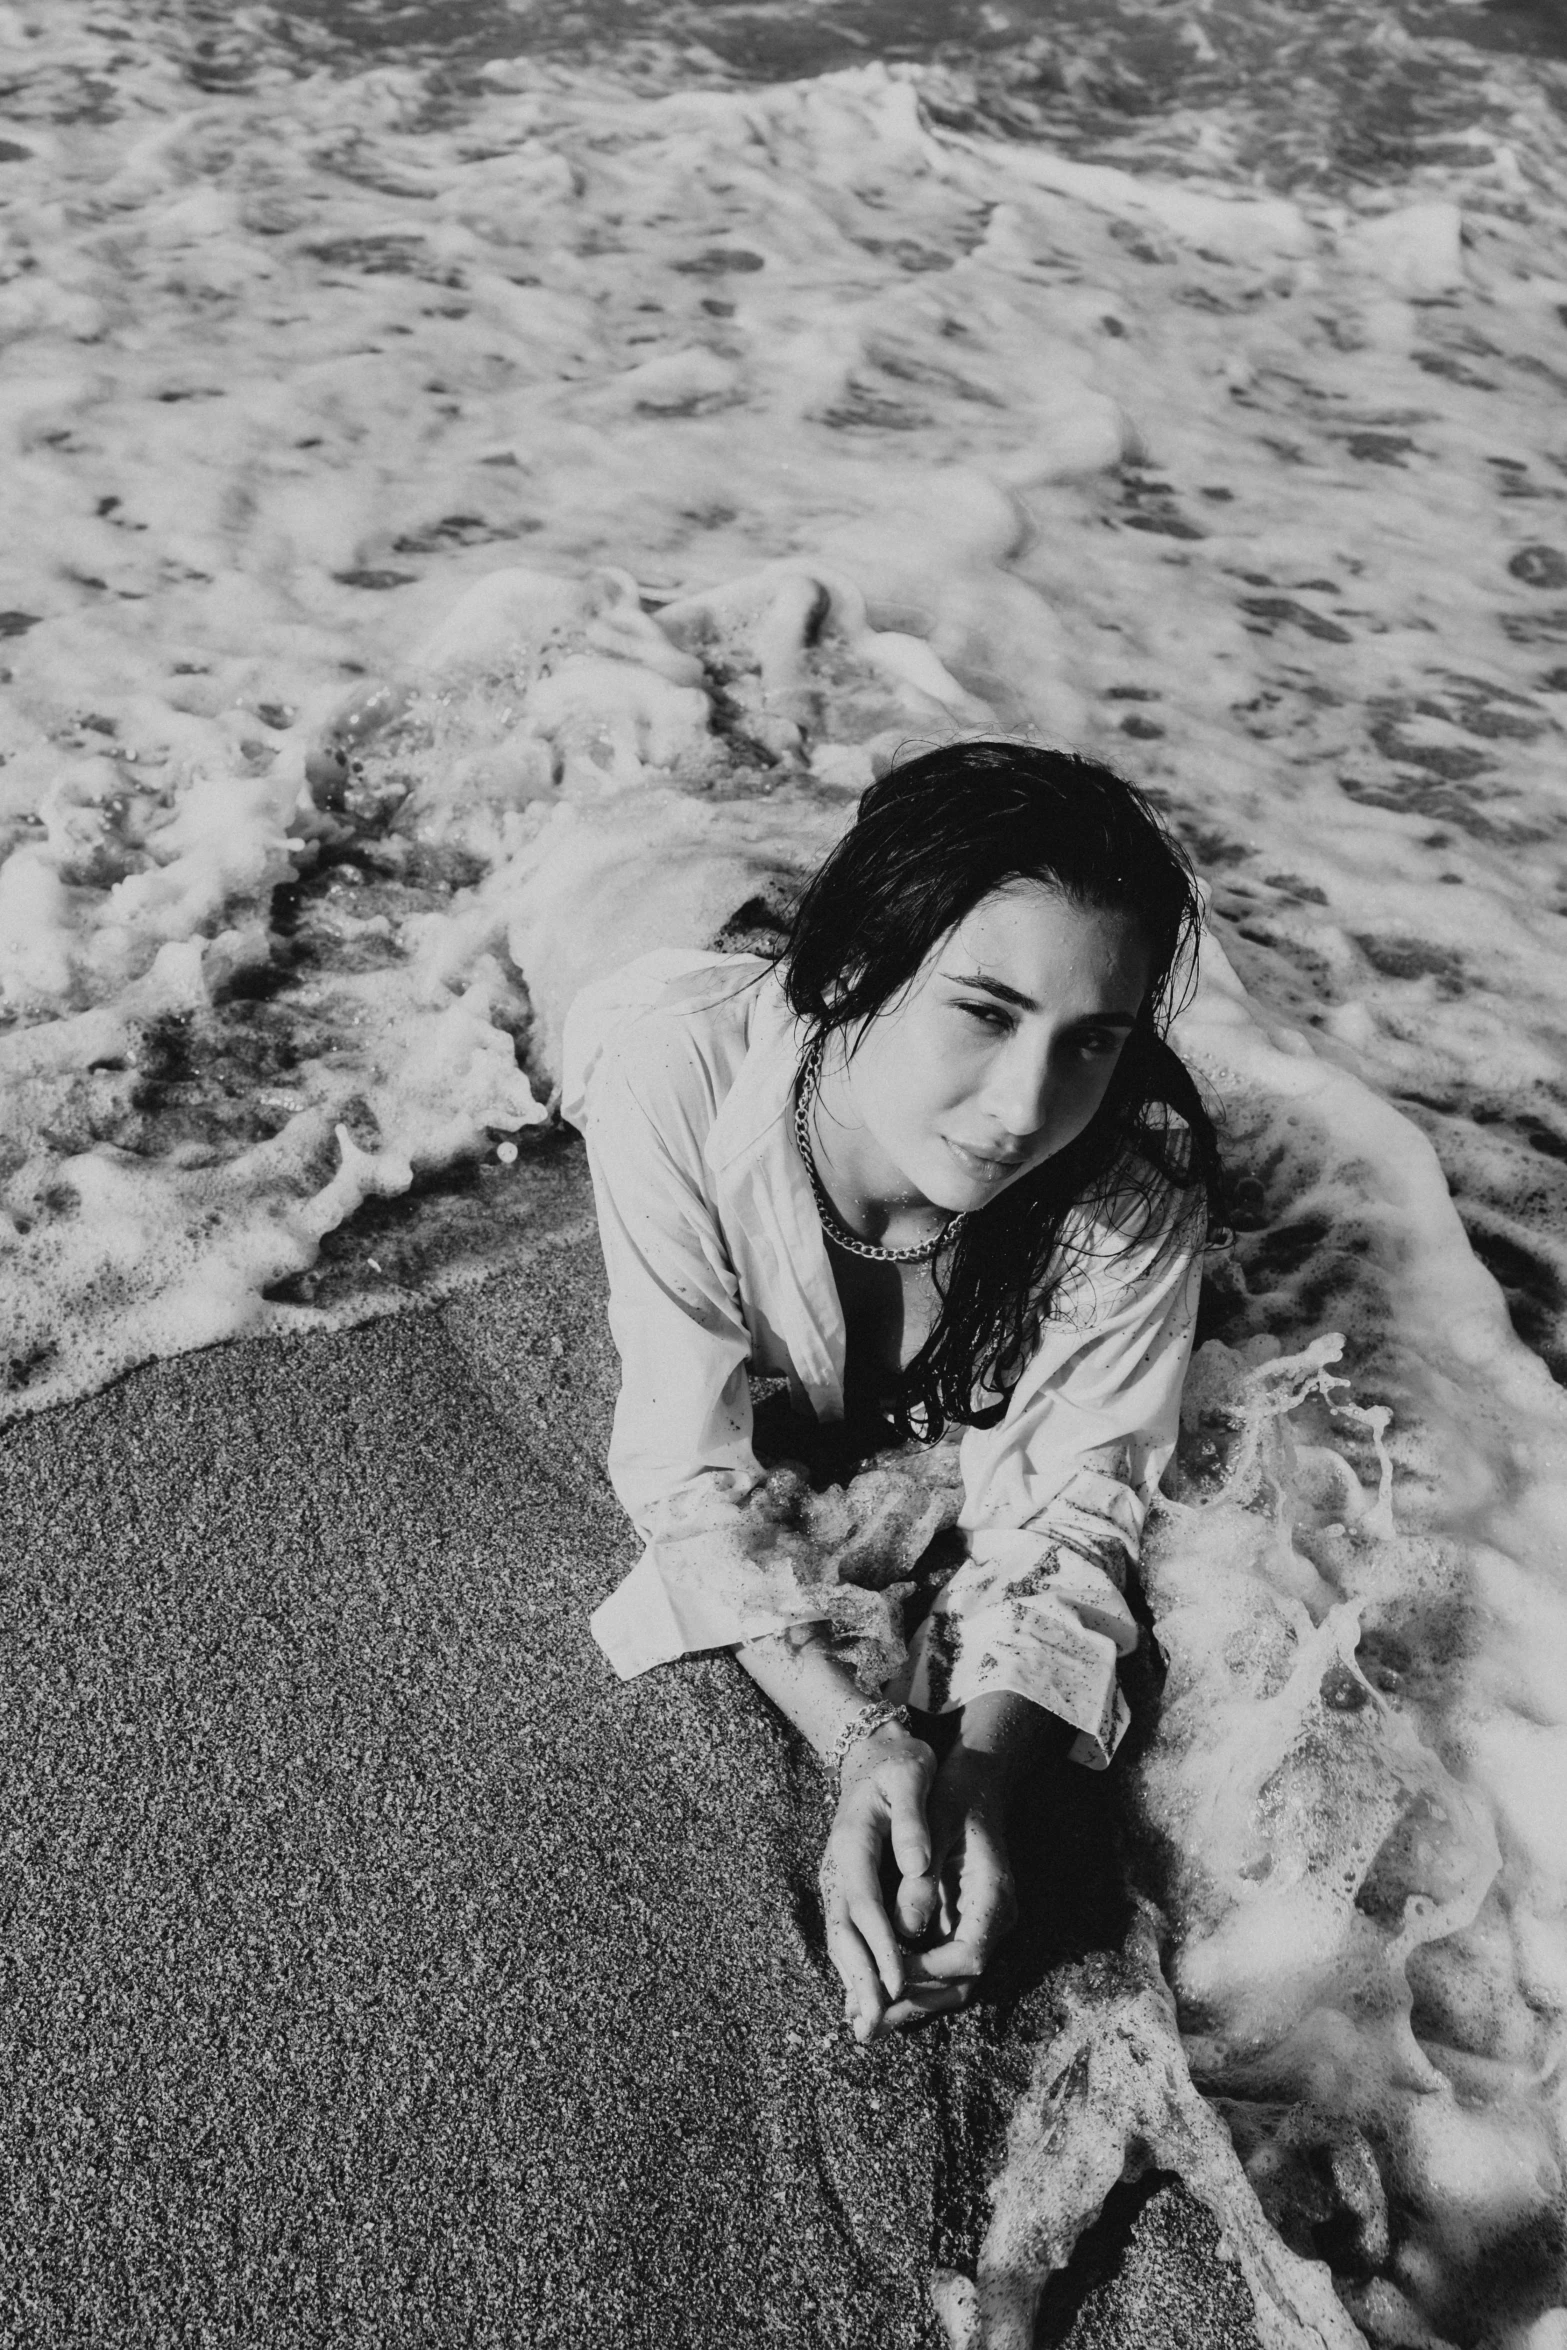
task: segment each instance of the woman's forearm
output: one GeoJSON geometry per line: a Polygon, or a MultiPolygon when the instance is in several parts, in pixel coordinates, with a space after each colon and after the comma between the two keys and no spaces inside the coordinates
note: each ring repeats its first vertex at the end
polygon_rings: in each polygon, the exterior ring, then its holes
{"type": "MultiPolygon", "coordinates": [[[[814,1625],[749,1643],[734,1651],[743,1667],[821,1756],[830,1752],[841,1730],[870,1703],[847,1667],[830,1654],[824,1626],[814,1625]]],[[[1070,1741],[1071,1729],[1033,1702],[1008,1690],[972,1698],[962,1712],[951,1752],[959,1769],[966,1759],[990,1776],[1006,1779],[1041,1748],[1070,1741]]]]}
{"type": "Polygon", "coordinates": [[[742,1665],[768,1697],[821,1755],[829,1755],[842,1729],[870,1703],[849,1669],[828,1652],[823,1626],[815,1625],[748,1643],[734,1651],[742,1665]]]}
{"type": "Polygon", "coordinates": [[[963,1709],[950,1758],[959,1769],[966,1759],[990,1775],[1009,1781],[1018,1767],[1044,1748],[1070,1739],[1070,1729],[1036,1703],[1011,1691],[999,1691],[972,1698],[963,1709]]]}
{"type": "MultiPolygon", "coordinates": [[[[830,1751],[839,1732],[870,1704],[857,1679],[829,1650],[824,1626],[809,1624],[796,1631],[780,1631],[766,1640],[752,1640],[734,1653],[754,1681],[821,1756],[830,1751]]],[[[1042,1707],[1010,1690],[998,1690],[987,1697],[969,1697],[951,1751],[958,1768],[967,1760],[993,1779],[1007,1779],[1034,1754],[1071,1741],[1071,1730],[1042,1707]]]]}

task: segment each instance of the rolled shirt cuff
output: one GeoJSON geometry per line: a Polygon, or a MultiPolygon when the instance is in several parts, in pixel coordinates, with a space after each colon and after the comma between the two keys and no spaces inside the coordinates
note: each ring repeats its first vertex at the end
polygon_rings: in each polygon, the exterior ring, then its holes
{"type": "Polygon", "coordinates": [[[908,1703],[923,1711],[954,1712],[981,1696],[1008,1690],[1037,1704],[1077,1730],[1071,1758],[1091,1768],[1106,1768],[1131,1719],[1116,1680],[1117,1660],[1137,1647],[1138,1629],[1121,1595],[1096,1566],[1072,1551],[1025,1532],[996,1531],[974,1537],[976,1553],[943,1590],[911,1641],[908,1703]]]}
{"type": "MultiPolygon", "coordinates": [[[[1121,1595],[1099,1567],[1074,1550],[1028,1530],[990,1529],[970,1536],[971,1557],[943,1589],[913,1636],[896,1693],[921,1711],[955,1712],[977,1696],[1010,1690],[1068,1722],[1078,1733],[1070,1757],[1090,1768],[1106,1768],[1131,1718],[1116,1682],[1116,1660],[1137,1646],[1138,1629],[1121,1595]]],[[[828,1617],[819,1600],[803,1591],[785,1560],[771,1563],[745,1555],[728,1529],[710,1528],[654,1535],[635,1568],[593,1614],[589,1629],[618,1677],[626,1681],[690,1653],[735,1646],[828,1617]]]]}
{"type": "Polygon", "coordinates": [[[967,1535],[968,1559],[936,1599],[936,1610],[978,1618],[994,1605],[1034,1598],[1051,1598],[1072,1609],[1086,1626],[1111,1638],[1118,1654],[1130,1654],[1138,1644],[1138,1629],[1122,1594],[1126,1559],[1118,1554],[1115,1572],[1108,1571],[1097,1549],[1087,1550],[1052,1527],[1048,1532],[1024,1529],[980,1529],[967,1535]]]}
{"type": "Polygon", "coordinates": [[[617,1676],[624,1680],[693,1652],[740,1645],[823,1617],[824,1609],[807,1598],[785,1564],[772,1567],[739,1554],[731,1536],[714,1529],[654,1537],[636,1566],[590,1618],[590,1630],[617,1676]]]}

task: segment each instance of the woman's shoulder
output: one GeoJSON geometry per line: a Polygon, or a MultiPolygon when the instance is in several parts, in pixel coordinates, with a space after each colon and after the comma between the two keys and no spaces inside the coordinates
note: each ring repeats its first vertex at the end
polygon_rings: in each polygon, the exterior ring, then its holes
{"type": "Polygon", "coordinates": [[[749,1047],[754,1024],[781,991],[770,963],[759,956],[662,949],[640,957],[582,988],[568,1009],[563,1040],[561,1114],[570,1124],[583,1125],[591,1090],[619,1080],[640,1098],[679,1099],[689,1115],[705,1105],[709,1116],[730,1087],[749,1047]]]}

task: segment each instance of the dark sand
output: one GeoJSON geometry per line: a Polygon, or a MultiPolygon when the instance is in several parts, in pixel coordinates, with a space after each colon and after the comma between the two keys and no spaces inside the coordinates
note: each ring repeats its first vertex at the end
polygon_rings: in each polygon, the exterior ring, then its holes
{"type": "MultiPolygon", "coordinates": [[[[1042,1774],[1022,1928],[984,2008],[862,2052],[848,2039],[820,1938],[813,1873],[829,1810],[821,1772],[726,1657],[617,1685],[589,1639],[586,1616],[634,1551],[600,1466],[615,1376],[580,1171],[555,1197],[531,1260],[475,1292],[342,1335],[227,1347],[134,1374],[107,1394],[5,1434],[0,1830],[7,1860],[0,2085],[0,2339],[11,2345],[505,2345],[507,2350],[717,2350],[751,2342],[861,2350],[937,2350],[926,2284],[936,2263],[971,2268],[1009,2101],[1028,2073],[1050,1960],[1117,1937],[1121,1910],[1109,1785],[1059,1764],[1042,1774]]],[[[1049,2298],[1043,2340],[1174,2350],[1248,2338],[1243,2302],[1205,2216],[1176,2188],[1130,2191],[1049,2298]]]]}

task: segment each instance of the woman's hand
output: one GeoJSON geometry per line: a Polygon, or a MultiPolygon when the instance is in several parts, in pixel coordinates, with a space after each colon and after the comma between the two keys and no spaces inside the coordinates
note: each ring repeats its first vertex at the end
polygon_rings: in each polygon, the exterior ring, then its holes
{"type": "Polygon", "coordinates": [[[1013,1757],[956,1746],[938,1775],[930,1748],[895,1725],[886,1725],[851,1751],[820,1874],[829,1954],[845,1986],[847,2020],[860,2041],[969,2002],[996,1948],[1015,1921],[1017,1906],[1005,1839],[1005,1811],[1013,1757]],[[889,1843],[901,1880],[889,1915],[882,1891],[883,1860],[889,1843]],[[908,1948],[935,1928],[943,1939],[927,1950],[908,1948]]]}
{"type": "Polygon", "coordinates": [[[1027,1700],[1007,1691],[973,1700],[964,1710],[958,1734],[929,1795],[930,1855],[927,1874],[916,1881],[906,1871],[897,1906],[899,1930],[912,1941],[941,1935],[935,1945],[905,1954],[902,1994],[887,2007],[881,2020],[885,2027],[897,2027],[942,2009],[968,2004],[995,1952],[1017,1918],[1017,1903],[1006,1838],[1006,1813],[1014,1774],[1037,1756],[1052,1719],[1027,1700]]]}
{"type": "Polygon", "coordinates": [[[887,1723],[852,1746],[843,1766],[838,1805],[820,1871],[828,1953],[845,1987],[845,2013],[855,2037],[864,2043],[889,2026],[960,2003],[961,1992],[946,1983],[912,1989],[908,1980],[912,1957],[899,1943],[922,1932],[935,1912],[938,1895],[932,1875],[932,1840],[925,1810],[936,1768],[931,1748],[896,1723],[887,1723]],[[901,1881],[890,1917],[882,1891],[883,1863],[889,1844],[901,1881]]]}
{"type": "MultiPolygon", "coordinates": [[[[842,1769],[838,1805],[820,1871],[828,1953],[844,1985],[846,2018],[860,2041],[967,2002],[1017,1911],[1003,1827],[1012,1772],[1035,1751],[1048,1716],[1024,1698],[1001,1692],[969,1701],[939,1777],[931,1747],[892,1720],[851,1744],[842,1769]],[[900,1880],[889,1910],[882,1883],[889,1850],[900,1880]],[[912,1948],[935,1931],[944,1938],[934,1947],[912,1948]]],[[[738,1650],[740,1664],[823,1756],[831,1754],[847,1721],[864,1709],[864,1695],[814,1625],[798,1634],[765,1637],[738,1650]]]]}
{"type": "MultiPolygon", "coordinates": [[[[940,1991],[951,1994],[942,2004],[955,2006],[968,2003],[997,1947],[1016,1921],[1017,1905],[1005,1834],[1005,1818],[1012,1757],[972,1751],[960,1744],[953,1749],[936,1780],[930,1803],[931,1857],[929,1878],[918,1894],[923,1913],[913,1930],[917,1935],[936,1927],[943,1938],[933,1948],[909,1953],[905,1969],[907,2015],[891,2011],[886,2020],[895,2024],[931,2011],[940,1991]]],[[[906,1905],[912,1921],[915,1904],[906,1905]]]]}

